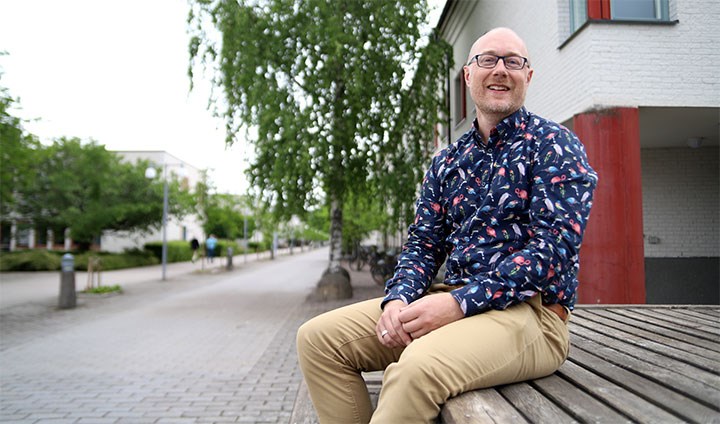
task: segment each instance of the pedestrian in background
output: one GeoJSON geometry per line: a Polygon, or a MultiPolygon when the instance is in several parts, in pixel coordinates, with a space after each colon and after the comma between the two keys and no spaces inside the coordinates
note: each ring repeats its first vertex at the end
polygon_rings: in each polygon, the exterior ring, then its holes
{"type": "Polygon", "coordinates": [[[213,234],[211,234],[208,238],[205,243],[206,253],[207,251],[207,257],[209,258],[209,262],[212,263],[214,258],[216,254],[216,250],[218,241],[217,240],[213,234]]]}
{"type": "Polygon", "coordinates": [[[194,264],[198,256],[199,248],[199,242],[197,238],[193,237],[190,242],[190,246],[192,251],[192,256],[191,260],[194,264]]]}

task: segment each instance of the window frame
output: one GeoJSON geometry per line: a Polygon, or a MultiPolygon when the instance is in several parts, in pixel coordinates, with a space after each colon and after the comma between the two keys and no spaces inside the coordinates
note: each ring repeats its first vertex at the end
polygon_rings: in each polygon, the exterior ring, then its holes
{"type": "Polygon", "coordinates": [[[588,19],[588,10],[587,8],[588,4],[587,0],[569,0],[569,16],[570,34],[574,33],[584,26],[588,19]]]}

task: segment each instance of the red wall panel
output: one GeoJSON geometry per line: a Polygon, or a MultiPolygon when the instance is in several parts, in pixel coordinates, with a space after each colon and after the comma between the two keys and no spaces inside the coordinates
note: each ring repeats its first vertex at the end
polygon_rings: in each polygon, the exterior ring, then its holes
{"type": "Polygon", "coordinates": [[[585,146],[591,164],[600,177],[595,194],[593,207],[584,239],[580,260],[581,265],[578,303],[625,304],[645,303],[645,281],[643,235],[641,171],[639,132],[639,113],[637,108],[615,108],[576,115],[573,120],[574,130],[585,146]]]}

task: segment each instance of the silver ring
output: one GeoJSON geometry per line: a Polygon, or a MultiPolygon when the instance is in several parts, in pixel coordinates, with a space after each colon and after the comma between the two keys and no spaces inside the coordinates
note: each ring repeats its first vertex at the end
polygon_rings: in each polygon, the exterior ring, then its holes
{"type": "Polygon", "coordinates": [[[385,337],[388,333],[388,330],[383,330],[381,333],[381,337],[385,337]]]}

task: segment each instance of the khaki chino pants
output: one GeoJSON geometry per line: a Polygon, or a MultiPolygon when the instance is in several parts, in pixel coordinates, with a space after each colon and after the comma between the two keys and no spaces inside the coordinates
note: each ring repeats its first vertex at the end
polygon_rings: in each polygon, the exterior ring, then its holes
{"type": "Polygon", "coordinates": [[[451,397],[472,390],[542,377],[555,372],[568,356],[569,340],[567,325],[555,313],[541,305],[538,295],[528,302],[513,306],[503,311],[492,310],[451,323],[415,340],[405,348],[389,349],[380,344],[375,333],[375,326],[381,314],[381,298],[358,303],[327,312],[308,321],[298,330],[297,343],[299,362],[321,424],[361,423],[406,424],[434,422],[442,405],[451,397]],[[370,398],[361,372],[385,370],[377,408],[373,414],[370,398]]]}

